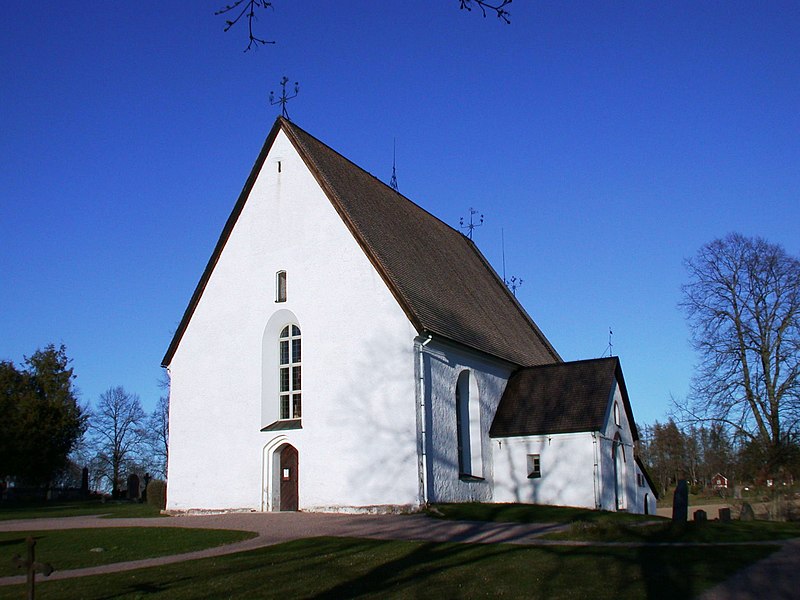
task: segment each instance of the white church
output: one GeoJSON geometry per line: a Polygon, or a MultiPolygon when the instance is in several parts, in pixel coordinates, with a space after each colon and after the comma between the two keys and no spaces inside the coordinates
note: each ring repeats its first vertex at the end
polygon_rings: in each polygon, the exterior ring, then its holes
{"type": "Polygon", "coordinates": [[[654,514],[656,498],[653,487],[634,450],[638,435],[619,360],[615,357],[565,363],[471,240],[456,231],[291,122],[277,118],[216,245],[162,362],[171,380],[168,510],[178,512],[201,510],[312,511],[410,511],[434,502],[523,502],[654,514]]]}

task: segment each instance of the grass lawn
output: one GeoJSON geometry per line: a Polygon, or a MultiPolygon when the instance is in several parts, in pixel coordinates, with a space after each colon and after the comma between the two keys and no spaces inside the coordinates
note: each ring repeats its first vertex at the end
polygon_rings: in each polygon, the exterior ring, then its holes
{"type": "Polygon", "coordinates": [[[674,526],[670,521],[638,525],[608,519],[591,522],[574,522],[567,531],[548,534],[542,537],[548,539],[611,542],[633,542],[664,543],[679,542],[712,543],[747,542],[779,540],[800,537],[800,523],[755,521],[746,522],[736,521],[725,523],[717,521],[697,522],[689,522],[682,526],[674,526]]]}
{"type": "Polygon", "coordinates": [[[462,504],[440,504],[432,505],[428,512],[430,516],[447,519],[496,522],[541,523],[554,523],[593,522],[611,519],[617,522],[630,522],[634,523],[664,519],[653,515],[649,516],[593,510],[582,508],[520,504],[500,504],[464,503],[462,504]]]}
{"type": "MultiPolygon", "coordinates": [[[[15,553],[25,558],[27,554],[26,538],[32,535],[37,542],[35,550],[37,560],[51,563],[58,571],[187,552],[244,540],[254,537],[253,533],[240,531],[174,528],[106,528],[102,529],[80,529],[49,531],[15,532],[0,532],[0,577],[23,574],[10,560],[15,553]]],[[[0,588],[1,597],[4,588],[0,588]]]]}
{"type": "Polygon", "coordinates": [[[66,501],[28,502],[8,502],[0,503],[0,520],[43,518],[56,518],[104,514],[111,518],[124,518],[161,517],[160,510],[148,504],[124,501],[114,501],[87,500],[83,501],[66,501]]]}
{"type": "MultiPolygon", "coordinates": [[[[689,598],[732,575],[735,571],[771,553],[776,547],[754,546],[703,548],[682,547],[612,548],[571,547],[523,547],[519,546],[385,541],[339,538],[320,538],[301,540],[237,554],[136,571],[60,581],[39,580],[36,591],[38,600],[150,598],[154,599],[279,598],[436,598],[585,598],[689,598]]],[[[0,598],[20,598],[25,594],[22,586],[0,587],[0,598]]]]}

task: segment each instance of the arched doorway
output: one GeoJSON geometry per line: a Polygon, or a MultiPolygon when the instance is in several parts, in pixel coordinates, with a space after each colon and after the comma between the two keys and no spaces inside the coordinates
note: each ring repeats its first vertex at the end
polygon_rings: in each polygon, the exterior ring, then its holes
{"type": "Polygon", "coordinates": [[[278,472],[279,482],[279,511],[297,511],[299,505],[298,482],[298,452],[296,448],[289,444],[285,444],[279,450],[279,468],[278,472]]]}

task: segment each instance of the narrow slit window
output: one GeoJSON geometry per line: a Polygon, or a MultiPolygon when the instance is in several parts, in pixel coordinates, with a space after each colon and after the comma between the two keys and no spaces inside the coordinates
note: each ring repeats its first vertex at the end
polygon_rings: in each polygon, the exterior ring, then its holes
{"type": "Polygon", "coordinates": [[[528,479],[541,478],[541,473],[540,454],[528,454],[527,457],[527,461],[528,479]]]}
{"type": "Polygon", "coordinates": [[[286,302],[287,298],[287,276],[286,271],[279,271],[276,275],[276,302],[286,302]]]}

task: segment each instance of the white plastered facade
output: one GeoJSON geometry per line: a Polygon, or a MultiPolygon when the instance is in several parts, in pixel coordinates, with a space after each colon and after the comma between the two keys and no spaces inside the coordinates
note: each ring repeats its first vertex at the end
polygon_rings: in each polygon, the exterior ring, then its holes
{"type": "Polygon", "coordinates": [[[616,383],[606,411],[605,425],[601,431],[566,433],[498,438],[492,440],[494,461],[494,501],[499,502],[516,502],[561,505],[613,511],[621,510],[637,513],[655,513],[655,497],[634,458],[634,441],[619,385],[616,383]],[[530,477],[528,456],[538,457],[540,468],[539,476],[530,477]]]}
{"type": "Polygon", "coordinates": [[[414,328],[282,130],[277,136],[238,219],[229,236],[170,364],[171,389],[168,509],[179,511],[196,509],[265,510],[276,509],[274,451],[286,442],[293,445],[299,453],[299,509],[313,510],[353,506],[419,504],[414,370],[414,328]],[[302,333],[302,428],[283,431],[261,431],[279,418],[277,336],[281,328],[292,322],[302,333]],[[287,302],[276,302],[276,272],[287,271],[287,302]]]}

